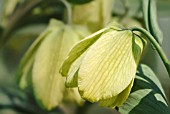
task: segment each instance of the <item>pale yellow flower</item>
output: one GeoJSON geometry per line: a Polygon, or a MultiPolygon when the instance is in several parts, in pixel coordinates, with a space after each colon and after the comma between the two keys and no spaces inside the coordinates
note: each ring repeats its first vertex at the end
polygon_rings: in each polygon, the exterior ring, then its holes
{"type": "Polygon", "coordinates": [[[33,91],[34,94],[38,103],[44,108],[48,110],[50,110],[54,108],[60,104],[62,100],[66,98],[70,100],[70,95],[74,101],[78,103],[82,103],[82,100],[78,93],[78,90],[74,89],[66,89],[65,86],[65,78],[63,78],[59,72],[59,70],[63,62],[71,47],[78,41],[82,39],[85,35],[89,34],[87,30],[86,29],[79,26],[75,26],[66,25],[63,23],[59,21],[52,19],[49,25],[45,31],[40,35],[30,47],[29,49],[24,56],[20,64],[19,69],[17,74],[18,76],[18,83],[20,87],[20,88],[24,89],[30,87],[32,87],[33,91]],[[67,95],[64,94],[67,93],[67,95]]]}
{"type": "Polygon", "coordinates": [[[138,36],[130,30],[123,30],[117,26],[112,28],[113,25],[111,25],[99,31],[84,39],[78,43],[73,47],[61,68],[61,72],[63,76],[66,76],[66,87],[78,87],[81,97],[91,102],[98,102],[99,100],[101,106],[106,106],[113,107],[122,105],[127,99],[133,84],[137,67],[139,62],[140,58],[144,45],[144,41],[138,36]]]}

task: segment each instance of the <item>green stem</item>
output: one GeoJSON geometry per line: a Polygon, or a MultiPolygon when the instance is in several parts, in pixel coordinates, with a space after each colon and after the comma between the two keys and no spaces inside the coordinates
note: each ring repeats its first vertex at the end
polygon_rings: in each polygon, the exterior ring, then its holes
{"type": "Polygon", "coordinates": [[[72,9],[70,4],[65,0],[60,0],[65,6],[67,10],[67,22],[69,25],[72,24],[72,9]]]}
{"type": "Polygon", "coordinates": [[[123,5],[124,7],[124,11],[125,11],[123,16],[126,17],[128,15],[129,9],[128,0],[122,0],[123,5]]]}
{"type": "Polygon", "coordinates": [[[170,64],[167,58],[159,44],[157,42],[151,34],[146,30],[142,28],[136,27],[130,27],[129,29],[133,31],[138,31],[145,35],[148,39],[153,45],[156,49],[164,64],[169,75],[170,78],[170,64]]]}
{"type": "Polygon", "coordinates": [[[24,4],[21,6],[19,6],[11,17],[11,18],[8,19],[3,32],[0,40],[0,49],[2,48],[9,39],[12,32],[15,31],[15,30],[18,26],[18,24],[24,22],[24,17],[27,16],[30,11],[32,11],[32,9],[38,5],[38,4],[42,2],[42,0],[35,0],[28,3],[29,4],[24,4]]]}

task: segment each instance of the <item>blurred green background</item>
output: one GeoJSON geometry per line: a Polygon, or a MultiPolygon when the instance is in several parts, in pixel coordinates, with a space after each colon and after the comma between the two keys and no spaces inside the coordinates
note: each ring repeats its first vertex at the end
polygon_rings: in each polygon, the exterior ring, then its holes
{"type": "MultiPolygon", "coordinates": [[[[30,114],[29,109],[33,111],[38,114],[45,114],[49,113],[52,114],[56,111],[47,112],[40,109],[36,104],[33,97],[31,96],[28,98],[23,92],[19,90],[16,84],[16,79],[15,74],[20,60],[24,53],[37,36],[45,29],[50,19],[51,18],[55,18],[63,20],[64,14],[64,7],[61,3],[56,0],[48,0],[50,1],[41,0],[43,1],[40,6],[36,6],[32,7],[32,12],[22,17],[21,22],[18,22],[15,26],[15,28],[10,36],[10,40],[6,44],[0,51],[0,114],[19,114],[19,110],[21,112],[28,111],[28,114],[30,114]],[[43,7],[41,8],[38,7],[43,7]]],[[[165,68],[160,58],[154,49],[150,46],[148,46],[143,58],[141,62],[145,63],[151,67],[160,80],[170,103],[170,80],[165,68]]],[[[163,33],[164,37],[162,47],[170,61],[170,0],[157,0],[158,19],[160,27],[163,33]]],[[[27,5],[21,8],[19,12],[24,12],[28,6],[32,3],[42,1],[40,0],[0,0],[0,35],[1,33],[1,27],[5,26],[7,22],[6,18],[11,15],[11,20],[18,15],[12,15],[18,2],[21,4],[27,3],[27,5]]],[[[128,0],[127,5],[129,11],[127,15],[130,17],[135,18],[139,20],[142,18],[142,13],[139,11],[140,7],[140,2],[137,0],[128,0]]],[[[106,108],[99,108],[97,104],[93,104],[91,107],[87,107],[88,109],[85,114],[95,114],[93,113],[102,114],[110,114],[116,112],[113,110],[106,108]]],[[[113,16],[119,16],[124,14],[126,10],[123,3],[125,0],[115,0],[115,3],[113,5],[113,16]]],[[[60,107],[55,110],[61,113],[60,108],[63,109],[63,107],[60,107]]],[[[69,110],[64,108],[65,112],[70,114],[72,113],[67,111],[69,110]]],[[[71,110],[75,109],[75,106],[71,106],[71,110]]]]}

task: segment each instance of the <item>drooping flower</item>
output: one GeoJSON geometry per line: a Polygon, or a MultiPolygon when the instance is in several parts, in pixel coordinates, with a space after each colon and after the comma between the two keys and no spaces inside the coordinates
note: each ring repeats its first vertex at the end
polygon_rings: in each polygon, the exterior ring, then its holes
{"type": "Polygon", "coordinates": [[[55,107],[59,105],[62,100],[64,99],[64,94],[67,93],[65,97],[70,96],[72,96],[74,100],[75,101],[79,103],[82,101],[80,95],[78,98],[77,94],[78,90],[72,89],[67,89],[66,91],[65,84],[65,78],[63,78],[59,72],[59,68],[60,68],[63,62],[71,47],[78,41],[82,39],[85,35],[89,34],[87,30],[85,28],[78,26],[73,25],[75,26],[66,25],[63,23],[59,21],[52,19],[49,25],[45,31],[40,35],[30,47],[22,59],[17,73],[18,77],[18,83],[20,87],[20,88],[24,89],[31,86],[36,99],[40,105],[48,110],[50,110],[55,107]],[[76,98],[73,97],[75,96],[76,98]]]}
{"type": "Polygon", "coordinates": [[[63,76],[66,76],[66,86],[71,88],[74,87],[78,87],[79,92],[82,98],[91,102],[99,102],[101,106],[108,106],[114,108],[115,106],[119,106],[123,104],[127,99],[133,84],[136,71],[140,58],[142,52],[144,47],[144,41],[137,35],[130,30],[124,30],[117,26],[109,25],[109,26],[89,36],[82,40],[73,47],[65,61],[62,66],[60,71],[63,76]]]}

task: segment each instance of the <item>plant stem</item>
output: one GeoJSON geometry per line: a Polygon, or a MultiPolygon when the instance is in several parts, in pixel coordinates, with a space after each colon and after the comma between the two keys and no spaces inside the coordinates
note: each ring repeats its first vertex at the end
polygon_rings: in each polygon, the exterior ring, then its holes
{"type": "Polygon", "coordinates": [[[21,6],[19,6],[11,17],[11,18],[8,19],[4,30],[2,34],[0,45],[0,49],[2,48],[9,39],[12,32],[16,29],[18,25],[24,21],[24,17],[27,16],[28,13],[35,7],[40,3],[43,1],[41,0],[36,0],[32,1],[27,4],[25,4],[21,6]]]}
{"type": "Polygon", "coordinates": [[[157,42],[151,34],[146,30],[142,28],[136,27],[130,27],[129,29],[133,31],[138,31],[145,35],[147,37],[145,38],[149,38],[148,39],[153,45],[156,49],[164,64],[169,75],[170,78],[170,63],[167,58],[159,44],[157,42]]]}
{"type": "Polygon", "coordinates": [[[60,0],[65,6],[67,10],[67,22],[69,25],[72,24],[72,9],[70,4],[65,0],[60,0]]]}
{"type": "Polygon", "coordinates": [[[125,11],[123,16],[126,17],[128,15],[129,11],[129,9],[128,0],[122,0],[122,1],[124,8],[125,11]]]}

